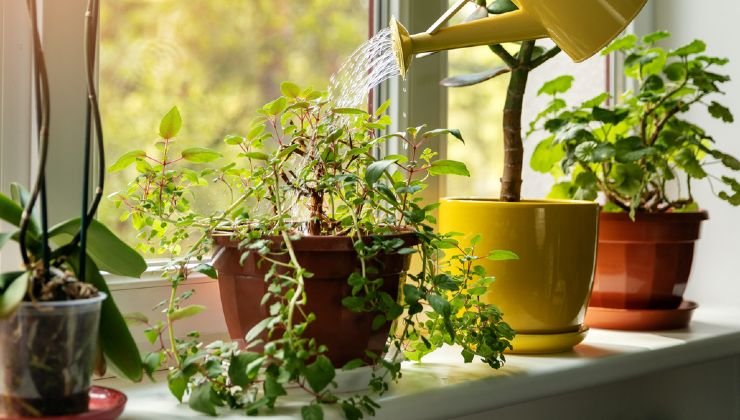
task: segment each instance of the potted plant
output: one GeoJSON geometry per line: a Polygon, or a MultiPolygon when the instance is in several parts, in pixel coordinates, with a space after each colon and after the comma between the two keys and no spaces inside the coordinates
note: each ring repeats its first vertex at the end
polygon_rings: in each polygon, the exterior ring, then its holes
{"type": "MultiPolygon", "coordinates": [[[[216,406],[245,409],[249,415],[274,406],[287,386],[299,387],[311,397],[301,411],[305,419],[323,418],[322,404],[339,404],[347,419],[361,418],[378,407],[371,395],[387,390],[389,381],[399,378],[401,357],[416,360],[444,344],[457,344],[466,363],[477,357],[497,369],[513,335],[497,308],[478,299],[494,279],[486,275],[476,251],[477,240],[465,247],[451,235],[439,234],[432,228],[434,204],[424,204],[418,196],[428,177],[444,174],[468,175],[464,163],[437,159],[425,144],[446,133],[462,139],[456,130],[429,130],[419,127],[383,136],[376,134],[390,123],[385,104],[373,114],[353,108],[332,108],[322,93],[286,82],[281,85],[282,96],[262,107],[245,135],[228,135],[224,140],[234,151],[224,163],[199,168],[191,166],[221,159],[221,154],[205,148],[175,148],[173,143],[182,125],[179,113],[175,107],[161,120],[158,153],[130,151],[111,167],[116,171],[135,164],[138,174],[128,190],[116,196],[144,238],[154,238],[158,250],[171,253],[188,237],[193,245],[172,262],[172,294],[164,323],[156,323],[143,317],[151,341],[168,336],[170,344],[145,357],[149,372],[168,362],[170,389],[179,400],[189,393],[188,404],[195,410],[216,415],[216,406]],[[218,278],[225,315],[233,342],[200,343],[196,334],[177,339],[173,323],[204,308],[186,304],[176,288],[193,270],[218,278]],[[370,395],[341,396],[336,393],[336,369],[348,370],[370,364],[370,395]],[[191,196],[200,185],[223,189],[231,204],[203,215],[193,210],[191,196]],[[374,151],[391,138],[408,145],[410,155],[375,158],[374,151]],[[441,258],[446,250],[457,252],[450,260],[441,258]],[[419,262],[407,273],[412,255],[419,262]]],[[[513,253],[497,250],[484,255],[493,260],[515,259],[513,253]]]]}
{"type": "MultiPolygon", "coordinates": [[[[48,212],[45,194],[45,173],[49,141],[49,105],[48,82],[34,4],[29,2],[35,57],[36,101],[39,105],[39,167],[31,193],[16,184],[11,186],[11,198],[0,193],[0,218],[16,228],[11,232],[0,234],[0,246],[6,245],[10,239],[18,242],[23,263],[21,270],[0,274],[0,355],[2,374],[0,382],[0,414],[5,418],[77,414],[88,410],[90,381],[95,360],[100,371],[105,371],[105,359],[120,374],[134,381],[141,380],[142,367],[137,348],[101,274],[99,268],[117,274],[138,277],[147,266],[141,256],[122,242],[104,226],[92,220],[102,193],[102,177],[91,206],[82,209],[83,217],[48,227],[48,212]]],[[[88,4],[88,40],[94,40],[97,2],[88,4]]],[[[94,126],[98,136],[99,161],[104,162],[100,121],[95,113],[94,126]]],[[[87,74],[92,109],[96,109],[96,98],[91,74],[87,74]]],[[[83,166],[89,170],[91,137],[87,137],[83,166]]],[[[90,42],[87,51],[88,69],[94,61],[95,44],[90,42]]],[[[89,182],[85,179],[81,188],[88,190],[89,182]]]]}
{"type": "MultiPolygon", "coordinates": [[[[484,233],[481,250],[494,249],[504,246],[519,254],[523,264],[504,264],[493,261],[486,261],[486,268],[497,275],[497,280],[484,297],[487,302],[496,303],[507,316],[507,322],[518,332],[513,344],[513,352],[542,353],[568,350],[584,338],[583,320],[593,278],[598,212],[597,206],[590,202],[557,200],[521,200],[523,149],[521,126],[523,101],[529,74],[561,51],[557,45],[547,50],[537,45],[534,40],[520,42],[517,53],[511,53],[502,44],[488,47],[505,65],[478,74],[449,77],[440,83],[445,86],[454,88],[475,85],[506,74],[510,76],[503,112],[504,170],[501,180],[501,194],[499,199],[473,198],[451,198],[443,200],[439,212],[440,228],[444,231],[464,232],[469,237],[478,232],[484,233]]],[[[509,0],[477,0],[478,9],[472,16],[509,13],[517,10],[517,6],[509,0]]]]}
{"type": "Polygon", "coordinates": [[[570,109],[558,95],[570,87],[573,77],[563,76],[551,82],[563,87],[550,93],[554,99],[536,122],[549,134],[537,145],[531,164],[535,170],[553,173],[559,182],[554,186],[550,196],[593,200],[601,196],[602,206],[596,276],[589,315],[594,314],[591,325],[628,328],[664,328],[685,325],[695,304],[682,302],[682,296],[689,276],[695,240],[699,237],[700,223],[708,217],[699,207],[691,193],[694,180],[723,183],[728,190],[716,194],[733,205],[740,205],[740,183],[730,176],[715,176],[704,168],[716,163],[730,170],[740,170],[740,161],[717,148],[714,139],[700,127],[681,116],[691,109],[705,107],[710,115],[725,122],[733,122],[731,111],[713,99],[722,92],[721,85],[731,78],[718,71],[728,60],[705,54],[706,44],[699,39],[669,52],[656,44],[670,35],[666,32],[657,32],[641,37],[628,35],[613,42],[604,52],[620,51],[625,57],[624,75],[634,83],[634,89],[627,91],[612,105],[604,105],[609,98],[605,93],[570,109]],[[648,321],[625,321],[630,313],[638,315],[648,321]]]}

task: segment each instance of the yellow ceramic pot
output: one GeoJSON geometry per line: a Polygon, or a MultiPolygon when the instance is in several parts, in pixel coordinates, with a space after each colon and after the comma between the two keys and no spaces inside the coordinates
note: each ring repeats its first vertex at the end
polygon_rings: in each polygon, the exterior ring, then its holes
{"type": "Polygon", "coordinates": [[[504,314],[504,320],[518,332],[513,344],[515,353],[548,353],[568,350],[583,339],[586,331],[583,322],[593,282],[598,230],[599,206],[592,202],[557,200],[525,201],[512,203],[480,199],[443,199],[439,212],[439,227],[441,232],[462,232],[464,243],[475,234],[482,234],[482,240],[475,251],[479,255],[486,255],[490,250],[501,249],[514,251],[521,259],[513,261],[497,261],[481,260],[489,275],[495,276],[496,280],[484,296],[485,302],[497,305],[504,314]]]}

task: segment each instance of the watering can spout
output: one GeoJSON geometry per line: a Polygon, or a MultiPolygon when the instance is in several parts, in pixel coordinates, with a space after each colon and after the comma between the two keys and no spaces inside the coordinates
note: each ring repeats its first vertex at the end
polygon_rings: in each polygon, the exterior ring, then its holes
{"type": "Polygon", "coordinates": [[[412,59],[416,54],[476,46],[497,44],[508,42],[529,40],[549,37],[576,62],[583,61],[596,53],[624,30],[640,11],[647,0],[513,0],[518,10],[440,29],[411,35],[402,24],[392,17],[390,25],[394,50],[403,77],[409,67],[412,59]]]}

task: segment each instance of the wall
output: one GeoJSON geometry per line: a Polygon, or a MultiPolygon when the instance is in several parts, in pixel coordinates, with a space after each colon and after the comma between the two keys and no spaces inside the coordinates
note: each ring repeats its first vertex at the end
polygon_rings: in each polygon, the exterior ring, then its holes
{"type": "MultiPolygon", "coordinates": [[[[729,124],[711,118],[704,110],[691,111],[686,117],[703,127],[713,136],[724,151],[740,158],[740,45],[737,41],[740,37],[740,26],[737,21],[740,16],[740,3],[735,0],[714,0],[704,3],[688,0],[652,0],[654,9],[652,20],[655,28],[669,30],[673,35],[667,45],[673,47],[687,43],[698,37],[707,42],[709,54],[728,57],[731,61],[724,71],[735,79],[726,84],[726,96],[719,99],[735,113],[737,122],[729,124]]],[[[696,247],[694,268],[686,294],[688,298],[704,304],[717,304],[740,305],[740,215],[740,210],[714,197],[709,183],[696,183],[694,191],[698,202],[710,213],[710,220],[702,227],[702,238],[696,247]]]]}

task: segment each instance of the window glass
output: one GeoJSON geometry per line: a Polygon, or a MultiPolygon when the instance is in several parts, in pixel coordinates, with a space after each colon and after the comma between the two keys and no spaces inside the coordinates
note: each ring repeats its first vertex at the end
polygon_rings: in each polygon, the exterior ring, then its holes
{"type": "MultiPolygon", "coordinates": [[[[173,106],[178,106],[183,119],[183,127],[177,139],[183,144],[221,149],[226,134],[243,132],[257,107],[279,95],[280,81],[290,80],[302,86],[326,89],[331,75],[351,52],[368,37],[368,0],[311,0],[295,1],[247,0],[103,0],[101,11],[100,94],[109,165],[125,152],[136,149],[152,150],[160,118],[173,106]]],[[[104,200],[100,210],[100,219],[131,244],[136,243],[136,233],[129,223],[119,220],[122,211],[115,208],[112,200],[104,200]]],[[[108,174],[106,194],[122,190],[134,175],[132,170],[108,174]]],[[[223,205],[226,192],[208,188],[209,197],[198,197],[198,202],[212,208],[223,205]]]]}
{"type": "MultiPolygon", "coordinates": [[[[446,196],[498,197],[500,192],[500,178],[503,171],[503,132],[502,127],[503,109],[509,76],[505,74],[479,84],[467,87],[453,88],[448,89],[448,126],[460,129],[467,143],[451,142],[448,146],[448,158],[465,162],[471,173],[471,177],[446,177],[446,196]]],[[[555,57],[530,74],[523,107],[522,127],[524,136],[531,120],[546,104],[548,98],[538,98],[536,94],[543,82],[564,74],[570,74],[576,77],[572,90],[564,97],[571,105],[592,97],[608,88],[605,59],[598,55],[582,63],[574,64],[563,52],[555,57]]],[[[448,75],[453,76],[483,72],[503,65],[502,61],[486,46],[448,51],[448,75]]],[[[530,139],[524,139],[525,150],[522,195],[526,198],[542,198],[549,192],[552,181],[549,175],[536,173],[529,168],[529,160],[539,135],[535,132],[530,139]]],[[[472,12],[473,6],[468,4],[451,23],[458,23],[472,12]]],[[[540,40],[536,44],[547,48],[553,46],[551,40],[540,40]]],[[[508,49],[514,53],[516,47],[508,49]]],[[[457,1],[450,0],[450,6],[457,1]]]]}

